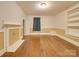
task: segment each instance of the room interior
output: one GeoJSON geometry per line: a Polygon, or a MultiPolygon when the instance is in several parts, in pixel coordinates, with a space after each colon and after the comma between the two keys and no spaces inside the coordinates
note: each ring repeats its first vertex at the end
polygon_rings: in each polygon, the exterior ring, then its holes
{"type": "Polygon", "coordinates": [[[52,57],[65,56],[69,57],[71,56],[76,57],[74,56],[79,56],[79,16],[79,1],[0,1],[0,56],[5,57],[39,57],[52,57]]]}

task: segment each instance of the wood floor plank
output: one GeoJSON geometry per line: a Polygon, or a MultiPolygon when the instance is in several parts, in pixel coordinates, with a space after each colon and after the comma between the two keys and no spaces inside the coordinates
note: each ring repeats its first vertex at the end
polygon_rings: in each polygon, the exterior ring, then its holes
{"type": "Polygon", "coordinates": [[[22,57],[35,57],[33,56],[38,57],[39,56],[44,57],[44,56],[48,57],[53,56],[51,57],[56,56],[79,56],[77,52],[79,52],[79,48],[76,46],[66,41],[65,41],[62,39],[56,36],[52,36],[44,35],[40,36],[42,35],[30,35],[32,36],[27,36],[23,39],[25,40],[23,44],[17,49],[17,51],[12,54],[9,52],[5,55],[11,57],[11,56],[22,57]]]}

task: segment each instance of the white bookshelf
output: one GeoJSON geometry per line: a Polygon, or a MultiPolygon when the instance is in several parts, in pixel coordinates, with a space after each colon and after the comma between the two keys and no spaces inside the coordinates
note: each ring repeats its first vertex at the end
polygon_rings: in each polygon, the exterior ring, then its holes
{"type": "Polygon", "coordinates": [[[66,11],[67,23],[66,33],[71,35],[79,37],[79,4],[76,5],[72,7],[66,11]]]}

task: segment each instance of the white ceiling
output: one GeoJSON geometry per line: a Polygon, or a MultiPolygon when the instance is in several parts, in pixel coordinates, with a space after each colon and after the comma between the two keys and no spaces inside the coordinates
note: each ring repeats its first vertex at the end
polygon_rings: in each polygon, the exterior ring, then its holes
{"type": "Polygon", "coordinates": [[[49,4],[48,8],[43,10],[38,7],[38,4],[42,2],[43,1],[19,1],[17,2],[27,15],[42,15],[40,16],[45,15],[55,15],[65,10],[73,5],[77,3],[77,0],[76,2],[74,1],[48,1],[47,3],[49,4]]]}

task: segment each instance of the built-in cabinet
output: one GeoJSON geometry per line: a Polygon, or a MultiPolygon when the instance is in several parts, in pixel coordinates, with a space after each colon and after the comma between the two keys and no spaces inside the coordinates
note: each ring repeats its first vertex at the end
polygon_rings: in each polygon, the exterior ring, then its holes
{"type": "Polygon", "coordinates": [[[66,33],[71,35],[79,37],[79,4],[76,5],[70,8],[66,11],[66,15],[67,19],[66,18],[67,22],[67,26],[66,33]]]}
{"type": "Polygon", "coordinates": [[[14,23],[10,22],[3,21],[1,22],[2,24],[0,27],[1,27],[0,32],[0,57],[4,52],[8,51],[12,51],[11,52],[16,50],[18,48],[15,48],[19,45],[18,42],[20,42],[22,40],[22,36],[21,31],[22,33],[22,28],[20,23],[18,23],[12,22],[14,23]],[[21,40],[20,41],[20,39],[21,39],[21,40]]]}
{"type": "Polygon", "coordinates": [[[4,26],[5,34],[5,40],[4,38],[5,42],[5,46],[4,46],[6,51],[10,51],[8,52],[16,50],[16,47],[14,46],[17,46],[17,40],[18,42],[21,38],[22,39],[21,31],[22,33],[21,29],[21,25],[19,24],[8,24],[10,23],[6,24],[5,22],[4,26]]]}

